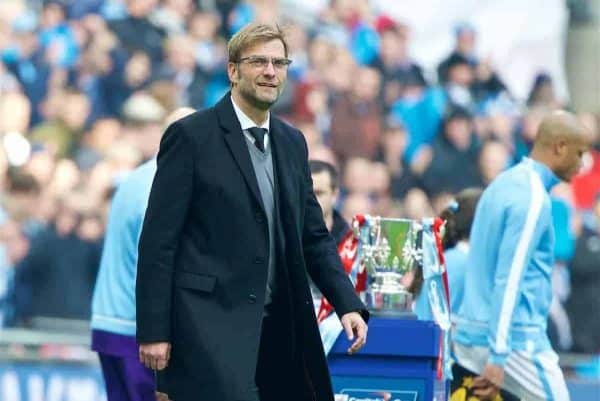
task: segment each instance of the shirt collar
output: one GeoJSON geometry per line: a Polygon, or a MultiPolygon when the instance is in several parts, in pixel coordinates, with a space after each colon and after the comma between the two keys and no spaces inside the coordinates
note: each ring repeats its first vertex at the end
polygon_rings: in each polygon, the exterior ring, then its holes
{"type": "MultiPolygon", "coordinates": [[[[242,130],[246,130],[253,127],[257,127],[257,124],[249,118],[235,102],[231,95],[231,100],[236,115],[240,123],[242,130]]],[[[258,127],[263,128],[269,131],[270,123],[270,114],[268,111],[266,120],[258,127]]]]}
{"type": "Polygon", "coordinates": [[[554,186],[560,182],[560,180],[549,167],[544,164],[537,161],[528,157],[524,157],[522,162],[532,167],[534,171],[538,174],[546,190],[549,191],[554,186]]]}

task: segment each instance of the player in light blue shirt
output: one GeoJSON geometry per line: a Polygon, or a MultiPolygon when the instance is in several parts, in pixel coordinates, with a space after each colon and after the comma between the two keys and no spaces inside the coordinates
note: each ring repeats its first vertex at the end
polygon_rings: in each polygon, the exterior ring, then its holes
{"type": "Polygon", "coordinates": [[[470,236],[469,270],[465,277],[464,298],[458,312],[454,342],[454,353],[458,364],[481,375],[474,380],[475,396],[489,397],[501,387],[527,401],[543,400],[568,401],[569,397],[563,375],[558,364],[558,358],[551,347],[545,331],[552,294],[551,273],[554,262],[554,238],[549,191],[560,180],[569,181],[580,169],[582,155],[589,149],[590,143],[587,133],[573,114],[558,110],[544,118],[540,125],[530,157],[498,176],[484,192],[478,204],[470,236]]]}
{"type": "MultiPolygon", "coordinates": [[[[150,192],[156,169],[156,159],[153,158],[140,166],[132,172],[120,183],[113,197],[109,214],[102,256],[92,302],[92,349],[98,353],[105,381],[108,401],[153,401],[166,399],[165,394],[155,393],[155,382],[154,373],[139,362],[138,347],[135,337],[136,333],[136,310],[135,287],[137,274],[138,244],[150,192]]],[[[195,110],[187,108],[179,108],[166,118],[167,125],[195,110]]]]}

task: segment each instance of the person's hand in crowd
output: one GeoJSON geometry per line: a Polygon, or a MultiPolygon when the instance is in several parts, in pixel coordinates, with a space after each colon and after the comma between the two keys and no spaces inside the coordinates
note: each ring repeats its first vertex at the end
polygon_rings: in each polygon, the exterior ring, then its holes
{"type": "Polygon", "coordinates": [[[361,315],[357,312],[349,312],[342,316],[341,323],[349,341],[355,340],[348,350],[348,354],[353,354],[360,350],[366,343],[368,327],[361,315]]]}
{"type": "Polygon", "coordinates": [[[422,175],[426,170],[429,166],[432,160],[433,156],[432,149],[428,146],[422,146],[416,153],[410,165],[411,169],[414,173],[418,175],[422,175]]]}
{"type": "Polygon", "coordinates": [[[167,367],[170,357],[171,345],[167,342],[158,342],[154,343],[140,344],[139,349],[139,356],[140,362],[148,368],[155,370],[162,370],[167,367]]]}
{"type": "Polygon", "coordinates": [[[151,62],[149,57],[146,53],[142,52],[135,52],[131,57],[127,63],[125,69],[125,80],[130,87],[137,88],[141,85],[150,77],[151,71],[151,62]]]}

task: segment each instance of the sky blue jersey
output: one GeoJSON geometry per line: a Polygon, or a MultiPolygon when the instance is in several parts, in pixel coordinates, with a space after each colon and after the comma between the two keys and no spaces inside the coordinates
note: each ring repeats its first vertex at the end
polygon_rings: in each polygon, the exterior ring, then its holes
{"type": "Polygon", "coordinates": [[[152,183],[156,169],[156,160],[152,159],[135,169],[118,187],[111,204],[100,267],[95,286],[92,304],[92,315],[91,328],[124,335],[136,335],[136,317],[135,284],[137,270],[138,250],[138,244],[152,183]]]}
{"type": "Polygon", "coordinates": [[[454,341],[462,344],[490,347],[490,363],[503,365],[511,350],[520,350],[533,352],[551,348],[546,333],[546,324],[552,296],[551,276],[554,260],[554,238],[549,191],[559,180],[548,167],[532,159],[524,158],[522,162],[499,175],[484,192],[477,206],[470,236],[470,249],[468,259],[468,269],[464,283],[465,288],[464,297],[458,312],[454,341]]]}

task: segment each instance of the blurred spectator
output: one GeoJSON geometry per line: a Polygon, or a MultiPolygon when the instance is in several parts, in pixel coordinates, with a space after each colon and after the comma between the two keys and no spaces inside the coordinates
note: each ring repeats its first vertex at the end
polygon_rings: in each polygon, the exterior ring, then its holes
{"type": "Polygon", "coordinates": [[[574,204],[577,209],[586,211],[591,210],[594,203],[594,197],[600,190],[600,133],[597,116],[590,114],[581,114],[579,117],[582,123],[588,130],[591,136],[592,149],[583,157],[583,166],[580,174],[573,178],[572,182],[572,186],[574,198],[574,204]]]}
{"type": "Polygon", "coordinates": [[[512,158],[515,151],[515,145],[514,143],[516,120],[515,116],[502,110],[489,110],[487,114],[483,116],[489,125],[489,132],[479,136],[482,139],[491,139],[497,141],[503,145],[509,153],[511,158],[512,158]]]}
{"type": "Polygon", "coordinates": [[[49,0],[44,3],[41,15],[40,26],[40,43],[46,54],[46,59],[54,66],[65,68],[73,67],[77,59],[79,51],[73,31],[67,22],[66,15],[66,7],[63,2],[56,0],[49,0]]]}
{"type": "Polygon", "coordinates": [[[29,128],[31,112],[31,106],[27,97],[19,92],[13,92],[0,95],[0,133],[16,132],[22,134],[26,134],[29,128]]]}
{"type": "Polygon", "coordinates": [[[308,38],[307,33],[299,24],[292,24],[287,27],[287,37],[289,49],[289,58],[293,60],[293,61],[288,70],[288,79],[295,81],[300,81],[304,80],[309,68],[308,43],[308,38]]]}
{"type": "Polygon", "coordinates": [[[343,218],[347,221],[352,221],[353,217],[359,214],[364,215],[369,214],[373,214],[373,205],[371,200],[367,194],[361,193],[352,193],[347,196],[344,200],[343,205],[341,211],[343,218]]]}
{"type": "Polygon", "coordinates": [[[337,167],[340,166],[335,156],[329,147],[322,145],[318,145],[310,151],[309,156],[311,159],[324,161],[329,163],[337,167]]]}
{"type": "Polygon", "coordinates": [[[216,54],[216,42],[223,40],[218,35],[218,30],[221,24],[220,18],[217,14],[210,12],[198,11],[191,16],[188,25],[189,35],[195,43],[196,50],[195,52],[197,64],[207,71],[212,71],[220,66],[225,59],[225,54],[216,54]]]}
{"type": "Polygon", "coordinates": [[[499,96],[503,93],[507,93],[507,88],[493,69],[490,60],[483,60],[477,64],[475,68],[475,76],[471,91],[478,105],[483,105],[488,102],[494,101],[499,96]]]}
{"type": "Polygon", "coordinates": [[[413,188],[409,190],[404,199],[403,206],[403,218],[418,220],[428,217],[434,216],[434,212],[426,193],[422,190],[418,188],[413,188]]]}
{"type": "Polygon", "coordinates": [[[373,205],[373,213],[382,216],[391,216],[393,205],[390,186],[391,182],[391,177],[386,165],[380,162],[376,162],[372,164],[370,173],[371,177],[371,187],[370,192],[373,205]]]}
{"type": "Polygon", "coordinates": [[[117,142],[121,135],[121,124],[119,120],[115,119],[103,118],[95,121],[91,128],[82,139],[80,146],[76,151],[74,155],[74,159],[78,167],[82,170],[88,170],[105,157],[111,148],[113,143],[117,142]]]}
{"type": "Polygon", "coordinates": [[[82,195],[71,193],[64,196],[59,209],[51,225],[45,230],[35,237],[31,244],[31,249],[17,270],[15,278],[16,318],[20,323],[27,323],[32,317],[48,317],[78,319],[89,319],[92,290],[99,263],[101,245],[96,241],[91,242],[82,239],[77,233],[85,209],[92,207],[82,195]]]}
{"type": "Polygon", "coordinates": [[[50,147],[55,154],[60,157],[67,156],[72,156],[75,149],[79,144],[83,135],[86,122],[91,110],[91,106],[89,100],[84,94],[77,90],[73,89],[68,89],[61,94],[61,105],[58,110],[58,115],[53,119],[42,123],[33,129],[31,134],[31,138],[34,142],[38,142],[50,147]]]}
{"type": "Polygon", "coordinates": [[[523,157],[528,155],[532,147],[535,136],[536,138],[538,128],[544,116],[548,114],[548,109],[541,107],[536,107],[528,110],[523,117],[520,129],[516,132],[515,143],[515,162],[519,162],[523,157]]]}
{"type": "Polygon", "coordinates": [[[333,44],[323,36],[317,35],[308,45],[308,57],[309,67],[304,76],[304,81],[313,82],[322,79],[325,75],[327,70],[335,59],[334,48],[333,44]]]}
{"type": "Polygon", "coordinates": [[[499,141],[491,140],[483,143],[479,155],[478,163],[482,186],[486,186],[499,174],[510,166],[511,157],[505,145],[499,141]]]}
{"type": "Polygon", "coordinates": [[[296,127],[301,131],[305,138],[307,145],[309,153],[312,153],[313,149],[321,145],[323,145],[323,141],[320,133],[317,128],[313,123],[306,121],[302,121],[295,124],[296,127]]]}
{"type": "Polygon", "coordinates": [[[42,192],[40,185],[32,175],[18,168],[12,168],[8,170],[5,194],[2,200],[2,208],[7,211],[11,218],[20,223],[26,234],[33,237],[39,230],[43,228],[44,223],[35,217],[35,211],[39,206],[40,196],[42,192]]]}
{"type": "Polygon", "coordinates": [[[126,18],[117,20],[111,21],[110,25],[111,29],[117,36],[122,45],[130,52],[139,51],[143,51],[149,55],[153,63],[159,64],[162,56],[162,42],[166,34],[164,30],[151,21],[150,16],[158,3],[158,0],[125,0],[128,14],[126,18]]]}
{"type": "Polygon", "coordinates": [[[23,232],[20,225],[15,220],[9,220],[0,222],[0,329],[11,324],[14,317],[14,310],[12,289],[13,291],[14,270],[26,255],[29,249],[29,240],[23,232]]]}
{"type": "Polygon", "coordinates": [[[464,109],[456,108],[447,116],[444,123],[442,135],[436,139],[432,147],[432,161],[424,172],[422,178],[424,187],[429,194],[436,195],[441,192],[456,193],[465,188],[479,185],[479,172],[477,166],[477,160],[479,152],[479,147],[473,132],[472,116],[464,109]]]}
{"type": "Polygon", "coordinates": [[[352,158],[347,161],[343,174],[343,190],[350,194],[364,194],[368,195],[371,189],[371,180],[370,173],[372,164],[368,159],[362,158],[352,158]]]}
{"type": "Polygon", "coordinates": [[[387,111],[396,100],[400,97],[402,88],[410,82],[413,82],[425,87],[427,86],[421,67],[416,64],[409,58],[408,49],[408,27],[396,24],[387,17],[381,17],[378,21],[380,28],[381,41],[379,54],[378,58],[373,61],[372,66],[378,69],[382,76],[382,88],[383,100],[382,104],[387,111]]]}
{"type": "Polygon", "coordinates": [[[410,189],[420,185],[419,179],[411,170],[403,157],[407,144],[407,133],[404,126],[393,119],[389,119],[383,135],[379,155],[376,159],[384,163],[390,175],[390,186],[391,196],[395,199],[402,199],[410,189]]]}
{"type": "Polygon", "coordinates": [[[593,216],[584,226],[583,231],[577,241],[574,255],[571,265],[571,294],[567,303],[567,308],[573,331],[574,351],[596,354],[600,352],[600,338],[597,334],[600,330],[600,299],[597,294],[600,284],[600,192],[594,201],[593,216]]]}
{"type": "Polygon", "coordinates": [[[363,157],[369,159],[374,158],[381,135],[381,111],[378,101],[380,82],[380,75],[377,70],[370,68],[360,68],[353,80],[353,86],[351,92],[339,98],[333,106],[331,126],[331,142],[332,148],[340,160],[344,161],[353,157],[363,157]]]}
{"type": "Polygon", "coordinates": [[[477,65],[477,58],[475,54],[476,34],[474,27],[466,23],[458,25],[455,29],[455,35],[456,41],[454,50],[451,53],[438,67],[438,79],[441,84],[446,84],[450,79],[450,68],[452,63],[457,59],[464,60],[469,66],[474,67],[477,65]]]}
{"type": "MultiPolygon", "coordinates": [[[[392,104],[390,112],[395,119],[404,123],[407,129],[409,139],[404,158],[411,165],[422,150],[423,145],[431,144],[439,133],[443,115],[446,105],[446,100],[443,91],[438,88],[427,88],[424,83],[419,77],[412,75],[408,75],[403,83],[402,89],[399,98],[392,104]]],[[[388,92],[389,88],[384,88],[384,93],[388,92]]]]}
{"type": "Polygon", "coordinates": [[[475,111],[475,98],[472,89],[475,79],[475,71],[473,66],[470,62],[468,58],[460,54],[453,54],[447,61],[447,78],[444,84],[444,88],[449,102],[452,105],[462,107],[471,111],[475,111]]]}
{"type": "Polygon", "coordinates": [[[32,113],[31,124],[36,124],[40,122],[42,118],[40,110],[40,104],[46,95],[51,73],[51,66],[44,53],[35,30],[37,28],[35,19],[31,21],[22,16],[22,19],[18,19],[13,22],[14,42],[11,42],[8,46],[1,50],[0,54],[4,63],[10,72],[16,76],[20,84],[31,103],[32,113]]]}
{"type": "Polygon", "coordinates": [[[206,78],[196,64],[195,53],[195,48],[193,40],[188,35],[180,35],[168,38],[165,42],[164,50],[165,54],[165,62],[158,73],[158,78],[174,82],[176,87],[176,102],[178,107],[188,104],[198,108],[204,106],[203,100],[204,86],[206,82],[206,78]]]}
{"type": "Polygon", "coordinates": [[[545,73],[539,73],[535,78],[526,104],[530,107],[544,107],[553,110],[561,107],[561,103],[557,98],[554,89],[554,84],[551,76],[545,73]]]}

